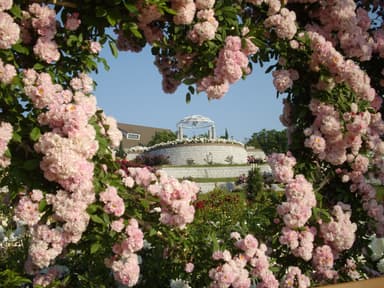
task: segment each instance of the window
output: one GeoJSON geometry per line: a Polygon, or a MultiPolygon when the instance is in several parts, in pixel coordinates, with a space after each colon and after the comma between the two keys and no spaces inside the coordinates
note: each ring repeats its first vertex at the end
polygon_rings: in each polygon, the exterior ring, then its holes
{"type": "Polygon", "coordinates": [[[132,140],[140,140],[140,134],[136,133],[127,133],[126,136],[127,139],[132,140]]]}

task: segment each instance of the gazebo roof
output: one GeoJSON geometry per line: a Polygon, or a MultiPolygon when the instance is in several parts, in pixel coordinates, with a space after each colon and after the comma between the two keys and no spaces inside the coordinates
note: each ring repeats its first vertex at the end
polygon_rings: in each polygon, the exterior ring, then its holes
{"type": "Polygon", "coordinates": [[[190,128],[202,128],[214,126],[214,121],[210,119],[207,117],[200,115],[192,115],[184,118],[180,121],[177,123],[177,127],[190,128]]]}

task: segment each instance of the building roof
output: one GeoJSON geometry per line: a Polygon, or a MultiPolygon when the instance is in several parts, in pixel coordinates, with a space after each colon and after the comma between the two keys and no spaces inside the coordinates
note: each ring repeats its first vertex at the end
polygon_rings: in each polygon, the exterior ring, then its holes
{"type": "Polygon", "coordinates": [[[156,132],[161,131],[169,131],[173,132],[170,129],[150,127],[146,126],[137,125],[121,123],[118,123],[117,125],[119,129],[123,134],[123,138],[122,143],[124,149],[126,149],[135,146],[142,145],[146,146],[155,134],[156,132]]]}

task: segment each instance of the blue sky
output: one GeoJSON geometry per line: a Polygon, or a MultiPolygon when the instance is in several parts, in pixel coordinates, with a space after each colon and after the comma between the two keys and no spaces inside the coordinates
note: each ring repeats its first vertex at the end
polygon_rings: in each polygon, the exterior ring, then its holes
{"type": "MultiPolygon", "coordinates": [[[[107,59],[111,69],[106,71],[100,66],[99,73],[91,75],[97,83],[95,94],[98,100],[98,106],[102,108],[108,116],[113,116],[118,122],[169,129],[176,131],[176,123],[187,116],[197,114],[205,116],[214,121],[216,126],[216,132],[218,136],[224,135],[226,128],[231,137],[239,141],[245,142],[246,138],[250,138],[253,133],[264,129],[273,129],[280,130],[284,129],[279,120],[279,116],[282,111],[282,97],[276,100],[276,93],[271,80],[271,74],[265,74],[263,70],[254,66],[254,72],[245,80],[241,80],[231,86],[229,92],[220,100],[208,100],[205,93],[192,95],[190,104],[185,103],[185,95],[187,91],[187,86],[180,86],[174,94],[166,94],[162,91],[161,82],[161,76],[153,62],[153,57],[147,48],[142,53],[120,52],[118,58],[112,57],[108,47],[105,47],[100,55],[107,59]]],[[[197,135],[207,132],[203,129],[186,131],[189,136],[197,135]]]]}

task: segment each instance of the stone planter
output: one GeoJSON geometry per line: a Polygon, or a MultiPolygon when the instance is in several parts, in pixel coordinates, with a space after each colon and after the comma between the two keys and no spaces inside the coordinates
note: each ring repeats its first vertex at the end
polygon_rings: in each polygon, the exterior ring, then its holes
{"type": "Polygon", "coordinates": [[[179,144],[162,147],[157,147],[144,153],[150,156],[163,155],[169,159],[171,165],[179,166],[184,165],[230,164],[247,164],[247,153],[243,145],[231,143],[191,143],[189,144],[179,144]]]}

